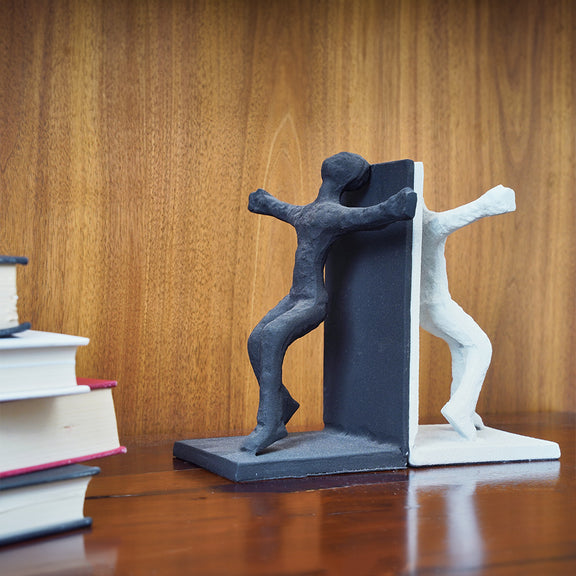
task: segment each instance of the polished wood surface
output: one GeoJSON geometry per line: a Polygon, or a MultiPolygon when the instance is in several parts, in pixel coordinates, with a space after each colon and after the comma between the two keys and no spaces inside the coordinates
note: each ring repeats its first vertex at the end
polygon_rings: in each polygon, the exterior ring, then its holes
{"type": "MultiPolygon", "coordinates": [[[[482,221],[450,238],[448,255],[452,294],[491,336],[495,355],[480,403],[481,413],[576,409],[575,274],[576,4],[570,0],[340,0],[271,1],[265,0],[0,0],[0,252],[31,258],[19,281],[21,317],[37,329],[89,336],[92,344],[78,355],[80,375],[120,380],[115,399],[121,436],[126,444],[246,432],[254,425],[258,392],[245,349],[249,330],[289,290],[295,237],[287,224],[247,213],[247,194],[260,186],[294,204],[312,201],[319,186],[321,160],[343,149],[358,152],[374,163],[411,157],[425,165],[425,196],[431,209],[446,209],[471,200],[499,182],[517,190],[518,213],[482,221]]],[[[316,428],[322,421],[322,331],[318,330],[290,348],[285,366],[285,383],[303,406],[294,419],[295,428],[316,428]]],[[[423,334],[421,364],[421,411],[425,417],[436,415],[449,394],[450,366],[447,346],[423,334]]]]}
{"type": "Polygon", "coordinates": [[[352,575],[358,576],[443,574],[458,575],[573,575],[576,571],[576,417],[565,414],[527,415],[490,420],[490,424],[506,430],[559,442],[562,452],[561,461],[444,467],[236,484],[172,458],[170,445],[134,448],[125,455],[98,461],[103,471],[90,483],[85,512],[93,518],[93,528],[66,536],[0,549],[0,573],[4,576],[29,573],[82,574],[106,575],[187,574],[224,576],[245,575],[352,575]],[[23,570],[41,556],[44,571],[28,572],[23,570]]]}

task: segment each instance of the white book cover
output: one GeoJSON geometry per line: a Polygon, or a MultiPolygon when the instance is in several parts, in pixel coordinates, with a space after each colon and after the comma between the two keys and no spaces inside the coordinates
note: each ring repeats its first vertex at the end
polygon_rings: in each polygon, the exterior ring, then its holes
{"type": "Polygon", "coordinates": [[[0,339],[0,401],[4,401],[88,392],[89,388],[85,386],[78,386],[76,380],[76,352],[79,347],[89,344],[89,338],[61,334],[29,330],[0,339]]]}

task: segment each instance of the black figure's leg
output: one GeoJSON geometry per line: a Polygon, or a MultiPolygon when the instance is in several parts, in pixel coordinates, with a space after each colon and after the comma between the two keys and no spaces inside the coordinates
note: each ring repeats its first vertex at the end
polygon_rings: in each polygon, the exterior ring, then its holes
{"type": "MultiPolygon", "coordinates": [[[[277,318],[284,314],[295,305],[288,295],[269,311],[253,330],[248,340],[248,352],[250,360],[255,375],[260,385],[262,369],[262,345],[267,346],[263,340],[266,327],[277,318]]],[[[282,399],[282,419],[285,425],[288,422],[299,407],[299,403],[293,399],[288,391],[282,383],[280,392],[282,399]]],[[[258,411],[257,420],[258,424],[261,424],[262,403],[260,403],[258,411]]]]}
{"type": "Polygon", "coordinates": [[[286,436],[287,432],[285,424],[297,407],[282,383],[282,367],[285,354],[290,344],[319,325],[324,319],[326,312],[325,306],[315,306],[307,302],[299,302],[286,312],[267,324],[263,329],[261,334],[260,363],[260,402],[258,414],[258,424],[254,431],[249,435],[242,448],[250,452],[259,453],[276,441],[286,436]]]}
{"type": "Polygon", "coordinates": [[[248,339],[248,351],[249,357],[255,376],[259,381],[261,370],[261,345],[263,332],[267,325],[286,312],[294,305],[289,296],[286,296],[273,308],[265,315],[252,331],[248,339]]]}

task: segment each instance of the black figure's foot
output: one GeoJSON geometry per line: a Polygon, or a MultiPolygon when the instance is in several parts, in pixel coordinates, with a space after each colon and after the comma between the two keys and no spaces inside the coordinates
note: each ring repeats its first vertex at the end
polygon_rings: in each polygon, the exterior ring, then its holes
{"type": "Polygon", "coordinates": [[[248,436],[241,447],[242,451],[253,453],[257,456],[259,454],[273,443],[287,436],[287,432],[285,424],[281,423],[275,426],[257,425],[253,432],[248,436]]]}
{"type": "Polygon", "coordinates": [[[298,402],[292,398],[287,389],[283,398],[283,404],[282,419],[284,424],[287,424],[299,407],[300,406],[298,402]]]}

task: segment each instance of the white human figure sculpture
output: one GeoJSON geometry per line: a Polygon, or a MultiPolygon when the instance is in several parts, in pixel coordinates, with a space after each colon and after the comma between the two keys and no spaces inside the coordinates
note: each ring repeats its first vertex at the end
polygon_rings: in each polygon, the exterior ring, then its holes
{"type": "Polygon", "coordinates": [[[446,341],[450,349],[452,360],[452,378],[450,398],[440,412],[460,435],[469,440],[476,440],[478,430],[485,426],[476,411],[476,404],[491,360],[492,348],[488,337],[471,317],[452,299],[449,291],[445,255],[445,244],[448,236],[453,232],[484,217],[510,212],[516,210],[514,190],[500,186],[493,188],[474,201],[456,208],[442,212],[435,212],[428,209],[424,203],[423,210],[420,324],[428,332],[446,341]]]}

